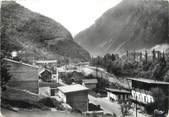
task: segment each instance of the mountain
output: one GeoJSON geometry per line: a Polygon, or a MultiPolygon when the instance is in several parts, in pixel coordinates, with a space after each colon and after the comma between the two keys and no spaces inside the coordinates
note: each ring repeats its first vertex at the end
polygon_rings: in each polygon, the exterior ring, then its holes
{"type": "Polygon", "coordinates": [[[123,53],[127,50],[139,50],[144,48],[149,49],[157,45],[164,44],[168,44],[169,42],[168,35],[169,37],[168,28],[169,23],[168,21],[169,17],[168,16],[168,9],[169,3],[168,1],[158,0],[124,0],[121,2],[116,6],[110,9],[104,13],[101,17],[96,20],[94,24],[85,30],[81,31],[80,33],[75,36],[75,41],[88,51],[93,55],[99,55],[103,56],[106,53],[123,53]]]}
{"type": "Polygon", "coordinates": [[[88,61],[90,58],[90,54],[75,42],[74,41],[70,32],[57,22],[49,18],[44,16],[37,13],[35,13],[13,1],[3,1],[1,5],[1,42],[2,42],[1,46],[2,52],[10,52],[15,50],[16,51],[20,52],[23,58],[29,58],[31,59],[33,55],[36,59],[43,59],[41,58],[50,59],[55,59],[66,58],[75,60],[88,61]]]}

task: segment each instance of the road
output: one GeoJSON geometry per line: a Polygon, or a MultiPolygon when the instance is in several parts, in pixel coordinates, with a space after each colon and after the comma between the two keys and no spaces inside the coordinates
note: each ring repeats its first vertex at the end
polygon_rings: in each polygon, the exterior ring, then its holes
{"type": "Polygon", "coordinates": [[[114,114],[115,113],[117,115],[119,116],[117,117],[121,116],[121,110],[120,112],[121,109],[119,104],[116,103],[118,102],[109,102],[111,101],[106,98],[107,97],[103,98],[96,98],[90,95],[88,95],[89,101],[89,103],[92,103],[96,105],[100,105],[106,115],[106,113],[114,114]]]}
{"type": "MultiPolygon", "coordinates": [[[[105,114],[108,113],[113,114],[114,112],[117,116],[118,117],[122,117],[121,109],[120,105],[116,102],[112,102],[107,98],[97,98],[90,95],[88,95],[89,101],[91,103],[92,103],[96,105],[100,105],[103,110],[105,114]]],[[[136,117],[135,113],[136,113],[135,110],[131,109],[130,109],[129,113],[131,114],[124,116],[127,117],[136,117]]],[[[146,113],[139,113],[138,111],[138,115],[137,117],[151,117],[151,115],[147,115],[146,113]]]]}

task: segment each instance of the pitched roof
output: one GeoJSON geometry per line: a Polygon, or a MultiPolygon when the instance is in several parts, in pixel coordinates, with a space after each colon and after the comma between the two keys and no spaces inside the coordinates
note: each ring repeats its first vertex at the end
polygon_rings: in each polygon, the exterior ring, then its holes
{"type": "Polygon", "coordinates": [[[37,60],[36,63],[57,63],[57,60],[37,60]]]}
{"type": "Polygon", "coordinates": [[[149,79],[139,78],[128,78],[128,80],[130,80],[142,82],[150,84],[158,84],[165,85],[169,85],[169,82],[159,81],[149,79]]]}
{"type": "Polygon", "coordinates": [[[52,72],[48,69],[44,68],[40,68],[39,67],[38,72],[39,75],[45,71],[52,72]]]}
{"type": "Polygon", "coordinates": [[[58,87],[59,90],[64,93],[68,93],[81,91],[85,91],[90,90],[88,88],[79,84],[73,84],[75,85],[70,85],[58,87]]]}
{"type": "Polygon", "coordinates": [[[126,90],[114,89],[110,88],[106,88],[106,90],[111,92],[114,93],[125,93],[130,94],[131,92],[126,90]]]}
{"type": "Polygon", "coordinates": [[[96,79],[83,79],[83,81],[82,79],[83,83],[90,84],[96,83],[94,84],[98,83],[98,80],[96,79]]]}

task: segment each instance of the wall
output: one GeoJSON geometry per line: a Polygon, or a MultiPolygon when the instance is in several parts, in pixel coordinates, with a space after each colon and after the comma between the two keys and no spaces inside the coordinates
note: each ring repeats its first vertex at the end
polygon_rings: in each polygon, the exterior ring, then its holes
{"type": "Polygon", "coordinates": [[[64,103],[66,103],[66,95],[60,91],[58,91],[58,94],[60,98],[61,98],[64,103]]]}
{"type": "Polygon", "coordinates": [[[38,93],[38,69],[30,66],[24,65],[20,63],[10,62],[12,61],[6,61],[7,65],[9,65],[9,72],[12,77],[11,78],[8,84],[9,86],[14,87],[20,89],[28,90],[35,93],[38,93]]]}
{"type": "Polygon", "coordinates": [[[74,92],[66,94],[66,102],[74,109],[80,110],[82,112],[86,112],[88,109],[88,92],[86,91],[81,91],[79,92],[74,92]]]}
{"type": "Polygon", "coordinates": [[[153,102],[154,102],[154,100],[152,96],[151,95],[140,92],[133,90],[132,91],[132,97],[133,99],[143,103],[146,104],[153,102]],[[136,96],[137,96],[137,97],[136,98],[136,96]]]}
{"type": "Polygon", "coordinates": [[[87,88],[92,89],[96,88],[96,84],[94,83],[87,83],[89,84],[84,84],[87,88]]]}
{"type": "Polygon", "coordinates": [[[50,87],[39,87],[39,94],[45,97],[47,97],[51,96],[51,94],[50,89],[51,91],[50,87]]]}
{"type": "Polygon", "coordinates": [[[110,92],[107,92],[107,96],[110,101],[112,99],[116,101],[118,100],[118,96],[110,92]]]}
{"type": "Polygon", "coordinates": [[[109,100],[113,99],[114,101],[123,100],[128,100],[130,95],[131,94],[119,93],[113,93],[108,91],[107,94],[108,99],[111,99],[109,100]]]}
{"type": "Polygon", "coordinates": [[[27,90],[34,93],[38,94],[39,90],[38,92],[38,81],[9,81],[8,86],[13,87],[18,89],[27,90]]]}

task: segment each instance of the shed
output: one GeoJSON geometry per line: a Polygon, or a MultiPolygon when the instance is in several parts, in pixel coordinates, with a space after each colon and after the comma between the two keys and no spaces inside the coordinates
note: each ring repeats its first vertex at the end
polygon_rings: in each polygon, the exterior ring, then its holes
{"type": "Polygon", "coordinates": [[[96,88],[96,83],[97,85],[98,81],[97,79],[83,79],[82,81],[83,85],[90,89],[92,89],[96,88]]]}
{"type": "Polygon", "coordinates": [[[117,101],[120,100],[126,100],[124,101],[128,100],[131,94],[131,92],[130,91],[118,89],[106,88],[107,92],[107,95],[108,99],[117,101]]]}
{"type": "Polygon", "coordinates": [[[74,84],[76,85],[70,85],[58,87],[59,91],[58,94],[59,92],[60,98],[61,96],[64,101],[65,102],[69,104],[74,110],[78,110],[82,112],[84,112],[88,111],[88,90],[90,90],[86,87],[79,84],[74,84]]]}

